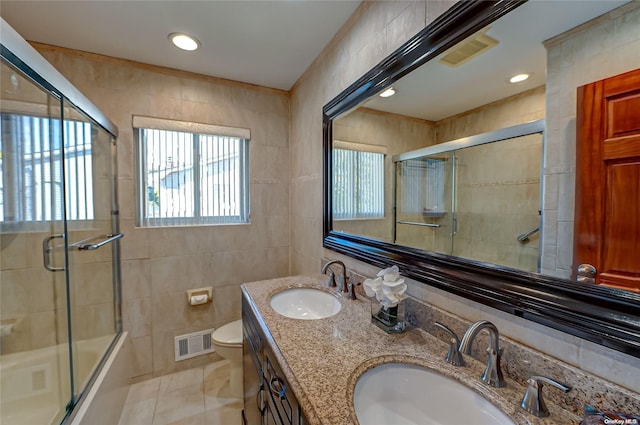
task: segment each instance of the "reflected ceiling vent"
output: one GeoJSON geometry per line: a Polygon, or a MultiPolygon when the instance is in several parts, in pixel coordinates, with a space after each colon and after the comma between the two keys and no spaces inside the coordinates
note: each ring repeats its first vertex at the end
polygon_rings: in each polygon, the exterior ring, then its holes
{"type": "Polygon", "coordinates": [[[475,57],[497,45],[499,41],[487,35],[485,32],[489,30],[489,26],[464,40],[447,50],[438,61],[443,64],[452,67],[457,67],[475,57]]]}

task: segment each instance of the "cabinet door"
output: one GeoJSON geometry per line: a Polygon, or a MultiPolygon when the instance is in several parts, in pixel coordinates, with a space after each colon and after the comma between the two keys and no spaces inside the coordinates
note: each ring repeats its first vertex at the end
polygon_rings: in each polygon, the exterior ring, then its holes
{"type": "Polygon", "coordinates": [[[247,425],[253,425],[264,424],[266,419],[265,413],[266,401],[265,385],[262,373],[262,339],[257,331],[256,324],[256,318],[243,297],[242,313],[243,329],[243,376],[244,398],[244,414],[247,425]]]}

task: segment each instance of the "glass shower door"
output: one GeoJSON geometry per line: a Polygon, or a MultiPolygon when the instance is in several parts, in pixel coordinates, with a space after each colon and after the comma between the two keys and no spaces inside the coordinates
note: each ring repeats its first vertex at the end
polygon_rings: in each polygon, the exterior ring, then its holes
{"type": "Polygon", "coordinates": [[[58,424],[65,417],[73,390],[70,378],[69,334],[67,306],[68,296],[65,268],[63,158],[61,130],[61,102],[2,59],[1,72],[2,94],[0,108],[1,144],[0,149],[0,315],[1,321],[0,344],[0,423],[19,425],[36,424],[58,424]]]}
{"type": "Polygon", "coordinates": [[[450,254],[452,250],[452,239],[454,232],[452,213],[453,182],[454,176],[453,169],[455,160],[454,152],[446,152],[427,156],[396,162],[396,243],[421,249],[450,254]]]}
{"type": "Polygon", "coordinates": [[[68,269],[72,339],[74,400],[80,395],[88,385],[115,336],[118,329],[117,316],[116,287],[117,262],[113,261],[117,244],[111,243],[118,238],[116,220],[112,220],[112,211],[116,209],[111,204],[111,193],[115,186],[113,181],[112,140],[110,135],[72,105],[65,102],[63,127],[65,152],[65,180],[68,256],[68,269]]]}

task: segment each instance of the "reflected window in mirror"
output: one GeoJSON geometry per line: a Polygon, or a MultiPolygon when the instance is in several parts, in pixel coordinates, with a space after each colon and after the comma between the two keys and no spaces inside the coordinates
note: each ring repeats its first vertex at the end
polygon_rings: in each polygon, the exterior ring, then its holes
{"type": "MultiPolygon", "coordinates": [[[[379,152],[373,152],[365,150],[356,150],[354,145],[343,142],[333,149],[334,166],[333,183],[333,215],[335,220],[375,219],[384,217],[384,154],[379,152]]],[[[367,149],[366,145],[363,149],[367,149]]]]}

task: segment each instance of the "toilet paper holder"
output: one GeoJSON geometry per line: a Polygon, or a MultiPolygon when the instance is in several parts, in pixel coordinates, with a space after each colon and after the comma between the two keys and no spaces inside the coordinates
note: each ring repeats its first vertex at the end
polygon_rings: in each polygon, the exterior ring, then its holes
{"type": "Polygon", "coordinates": [[[190,289],[186,291],[187,303],[190,305],[194,306],[206,304],[212,302],[212,287],[203,287],[205,288],[190,289]]]}

